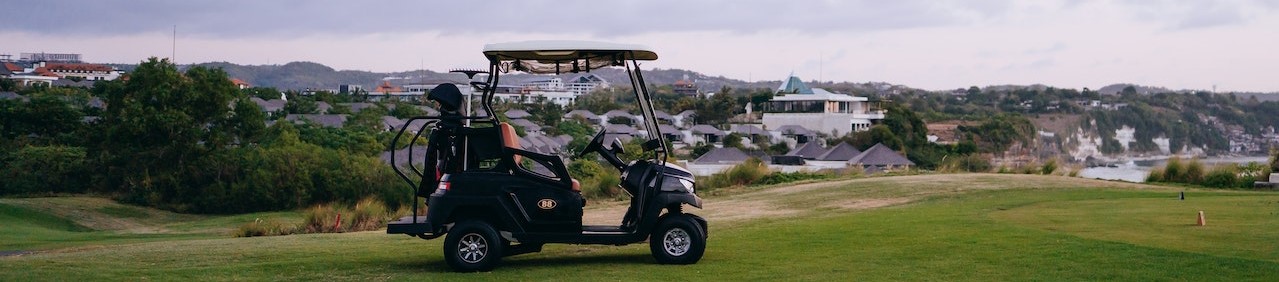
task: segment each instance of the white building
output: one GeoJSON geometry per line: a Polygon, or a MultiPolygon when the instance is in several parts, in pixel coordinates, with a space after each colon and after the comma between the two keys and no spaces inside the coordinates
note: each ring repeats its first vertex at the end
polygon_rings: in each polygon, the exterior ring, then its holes
{"type": "Polygon", "coordinates": [[[64,63],[38,62],[33,66],[37,70],[42,68],[60,77],[67,78],[77,77],[86,80],[115,80],[121,76],[122,72],[110,66],[104,65],[80,63],[64,63]]]}
{"type": "Polygon", "coordinates": [[[596,88],[609,86],[607,81],[593,74],[586,74],[572,79],[567,82],[558,77],[550,77],[528,81],[522,84],[519,93],[499,91],[495,95],[495,99],[511,102],[530,103],[551,102],[563,106],[567,106],[575,101],[578,96],[588,94],[596,88]]]}
{"type": "Polygon", "coordinates": [[[551,78],[533,80],[525,82],[523,85],[525,89],[530,91],[535,90],[561,90],[565,89],[564,84],[560,78],[556,77],[549,77],[551,78]]]}
{"type": "Polygon", "coordinates": [[[772,130],[787,125],[799,125],[809,129],[834,136],[842,136],[848,133],[867,130],[885,117],[885,111],[878,108],[876,102],[871,102],[868,98],[839,93],[834,93],[818,88],[810,88],[797,77],[792,75],[777,89],[777,95],[764,108],[763,123],[767,129],[772,130]]]}
{"type": "Polygon", "coordinates": [[[499,92],[494,94],[494,100],[499,101],[517,103],[534,103],[551,102],[563,106],[567,106],[574,102],[577,96],[575,93],[566,91],[529,91],[526,93],[503,93],[499,92]]]}
{"type": "Polygon", "coordinates": [[[564,89],[575,94],[580,95],[588,94],[598,88],[605,88],[609,87],[609,83],[601,77],[594,74],[586,74],[575,78],[566,83],[563,84],[564,89]]]}

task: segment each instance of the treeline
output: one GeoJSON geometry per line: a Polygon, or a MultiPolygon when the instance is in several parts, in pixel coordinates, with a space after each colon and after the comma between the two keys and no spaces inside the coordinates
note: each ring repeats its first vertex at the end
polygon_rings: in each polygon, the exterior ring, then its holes
{"type": "Polygon", "coordinates": [[[1025,87],[1009,89],[982,89],[974,86],[961,93],[910,91],[890,97],[897,103],[903,104],[926,120],[931,122],[951,120],[982,121],[994,116],[1004,114],[1017,114],[1028,115],[1065,113],[1063,114],[1082,113],[1087,110],[1075,102],[1103,99],[1101,93],[1084,88],[1082,91],[1073,89],[1062,89],[1051,87],[1025,87]]]}
{"type": "Polygon", "coordinates": [[[0,100],[2,163],[0,174],[7,180],[0,184],[0,194],[99,193],[113,196],[123,201],[183,212],[210,213],[232,213],[290,209],[331,202],[348,203],[373,195],[395,208],[411,200],[409,191],[378,158],[391,138],[381,133],[380,115],[376,110],[352,115],[342,129],[277,120],[267,128],[267,114],[234,86],[222,70],[194,67],[180,73],[170,61],[151,59],[139,65],[125,80],[98,82],[92,90],[34,87],[19,92],[27,99],[0,100]],[[106,106],[102,110],[78,101],[99,98],[106,106]]]}

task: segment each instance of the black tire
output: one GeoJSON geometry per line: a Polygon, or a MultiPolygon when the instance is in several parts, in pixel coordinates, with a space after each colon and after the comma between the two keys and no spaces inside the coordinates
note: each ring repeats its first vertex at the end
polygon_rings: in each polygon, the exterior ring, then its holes
{"type": "Polygon", "coordinates": [[[680,214],[668,216],[662,220],[652,232],[649,241],[652,254],[659,264],[692,264],[698,262],[704,253],[706,245],[706,234],[699,224],[689,216],[680,214]]]}
{"type": "Polygon", "coordinates": [[[453,270],[459,272],[468,272],[487,271],[491,270],[499,264],[505,250],[503,240],[491,225],[482,221],[463,221],[455,225],[448,233],[443,245],[445,260],[453,270]]]}

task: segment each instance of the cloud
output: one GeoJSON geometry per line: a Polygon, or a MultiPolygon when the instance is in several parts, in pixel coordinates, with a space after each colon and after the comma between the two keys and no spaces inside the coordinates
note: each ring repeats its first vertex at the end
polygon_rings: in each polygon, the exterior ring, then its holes
{"type": "Polygon", "coordinates": [[[1026,55],[1044,55],[1056,53],[1060,52],[1067,49],[1068,45],[1062,42],[1056,42],[1049,46],[1041,48],[1036,48],[1028,49],[1022,53],[1026,55]]]}
{"type": "Polygon", "coordinates": [[[679,31],[722,31],[749,33],[770,30],[787,30],[816,33],[839,32],[857,32],[966,24],[1008,12],[1008,1],[927,1],[923,0],[889,1],[858,0],[850,1],[799,1],[769,0],[748,2],[724,0],[698,1],[661,0],[590,1],[586,0],[552,1],[547,0],[515,1],[345,1],[332,0],[310,1],[213,1],[118,0],[85,1],[48,0],[23,3],[24,8],[0,10],[0,17],[13,20],[13,24],[0,25],[0,30],[48,34],[98,35],[133,34],[168,31],[176,25],[180,33],[224,37],[297,37],[319,35],[351,35],[375,33],[434,32],[449,33],[532,32],[566,32],[590,34],[603,37],[679,31]]]}
{"type": "Polygon", "coordinates": [[[1239,25],[1251,23],[1264,15],[1272,15],[1279,10],[1279,2],[1268,0],[1201,1],[1197,0],[1130,0],[1121,2],[1121,9],[1131,13],[1136,20],[1155,23],[1169,30],[1176,31],[1239,25]]]}

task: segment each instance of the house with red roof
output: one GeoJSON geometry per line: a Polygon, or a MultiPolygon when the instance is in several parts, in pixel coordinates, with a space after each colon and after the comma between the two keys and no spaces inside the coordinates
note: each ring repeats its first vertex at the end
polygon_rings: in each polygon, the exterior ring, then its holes
{"type": "Polygon", "coordinates": [[[77,77],[86,80],[113,80],[117,79],[121,76],[122,72],[110,66],[104,65],[84,63],[66,63],[44,62],[39,62],[34,65],[36,73],[41,74],[50,73],[62,78],[73,78],[77,77]]]}
{"type": "Polygon", "coordinates": [[[230,81],[239,89],[246,89],[251,87],[248,83],[243,80],[236,78],[231,78],[230,81]]]}

